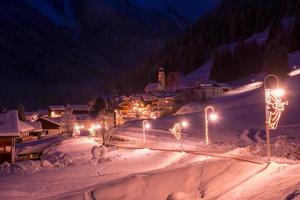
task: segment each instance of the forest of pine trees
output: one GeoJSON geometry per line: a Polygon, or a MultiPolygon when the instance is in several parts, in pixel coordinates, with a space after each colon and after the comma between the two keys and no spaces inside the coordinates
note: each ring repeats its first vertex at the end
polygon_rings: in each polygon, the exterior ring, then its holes
{"type": "Polygon", "coordinates": [[[258,72],[264,71],[268,73],[273,73],[283,78],[288,71],[288,31],[284,30],[280,19],[276,17],[272,22],[269,29],[267,41],[262,44],[258,44],[257,42],[253,41],[248,42],[242,41],[237,44],[233,51],[232,51],[226,47],[221,48],[215,51],[213,58],[213,63],[211,72],[210,79],[222,82],[232,81],[258,72]]]}
{"type": "MultiPolygon", "coordinates": [[[[120,83],[125,83],[130,86],[134,91],[143,89],[146,84],[156,80],[157,70],[157,66],[164,66],[166,72],[173,72],[177,71],[186,74],[198,68],[213,57],[214,66],[219,65],[212,70],[211,78],[220,81],[229,81],[246,75],[264,70],[279,73],[286,71],[285,66],[281,70],[272,69],[277,67],[270,63],[278,61],[269,60],[272,55],[280,55],[280,59],[286,59],[286,52],[294,51],[300,48],[299,37],[299,24],[300,0],[223,0],[219,6],[213,11],[202,17],[194,26],[189,29],[182,36],[166,45],[163,49],[157,52],[134,69],[127,75],[120,79],[120,83]],[[254,42],[242,42],[253,34],[266,30],[270,26],[267,44],[258,44],[254,42]],[[279,20],[285,17],[295,18],[288,31],[280,33],[282,26],[279,20]],[[220,45],[231,43],[232,42],[238,43],[237,47],[231,52],[225,47],[219,49],[220,45]],[[127,77],[134,77],[132,82],[127,77]],[[222,75],[226,70],[226,74],[222,75]],[[139,79],[137,82],[136,77],[139,79]]],[[[286,66],[286,60],[281,62],[286,66]]]]}

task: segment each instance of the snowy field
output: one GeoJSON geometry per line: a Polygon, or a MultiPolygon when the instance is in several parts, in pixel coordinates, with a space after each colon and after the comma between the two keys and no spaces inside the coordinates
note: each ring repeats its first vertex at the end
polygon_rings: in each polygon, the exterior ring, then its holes
{"type": "MultiPolygon", "coordinates": [[[[210,101],[209,104],[214,106],[219,116],[218,121],[209,124],[209,130],[210,146],[205,146],[204,121],[204,109],[208,104],[189,103],[173,115],[150,121],[151,127],[146,133],[146,144],[142,144],[142,121],[132,121],[114,129],[110,135],[110,147],[104,148],[94,141],[84,137],[75,138],[61,137],[48,138],[43,140],[28,142],[17,145],[17,153],[43,152],[41,160],[17,162],[11,166],[7,163],[0,165],[0,199],[10,200],[47,199],[106,199],[110,200],[125,199],[168,200],[219,199],[258,199],[267,200],[280,199],[293,200],[300,199],[300,108],[298,104],[300,100],[300,75],[295,74],[281,83],[286,91],[285,97],[289,103],[282,115],[277,130],[271,130],[272,163],[267,163],[264,124],[265,117],[264,108],[264,95],[262,85],[263,73],[232,83],[236,89],[210,101]],[[183,129],[181,140],[176,139],[169,130],[176,123],[183,120],[188,121],[188,126],[183,129]]],[[[296,62],[297,52],[292,57],[291,64],[296,62]]]]}
{"type": "MultiPolygon", "coordinates": [[[[227,94],[213,100],[209,103],[215,106],[220,117],[219,121],[209,124],[211,145],[207,147],[204,142],[203,109],[205,105],[192,103],[193,112],[182,113],[151,121],[151,129],[147,131],[145,148],[137,149],[110,147],[105,150],[99,147],[92,152],[93,147],[100,144],[86,138],[62,138],[45,142],[37,146],[43,148],[44,153],[40,161],[30,161],[18,162],[14,165],[1,165],[0,193],[1,199],[150,199],[226,199],[295,199],[300,198],[300,150],[299,145],[300,109],[297,104],[300,99],[300,76],[294,76],[287,79],[283,84],[287,92],[288,105],[279,124],[278,130],[271,132],[273,162],[267,164],[265,154],[263,91],[259,82],[246,84],[227,94]],[[189,122],[189,126],[183,130],[183,140],[178,140],[168,131],[174,123],[183,119],[189,122]]],[[[112,136],[118,138],[124,138],[123,142],[117,141],[116,145],[142,148],[142,121],[134,121],[114,129],[112,136]]],[[[19,146],[19,151],[30,151],[32,145],[19,146]]]]}

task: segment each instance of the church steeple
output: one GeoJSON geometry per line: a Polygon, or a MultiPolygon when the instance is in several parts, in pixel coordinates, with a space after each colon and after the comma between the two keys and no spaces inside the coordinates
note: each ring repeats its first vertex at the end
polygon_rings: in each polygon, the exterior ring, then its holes
{"type": "Polygon", "coordinates": [[[164,68],[160,67],[162,68],[159,68],[158,78],[158,82],[160,83],[162,89],[166,89],[166,84],[165,75],[164,68]]]}

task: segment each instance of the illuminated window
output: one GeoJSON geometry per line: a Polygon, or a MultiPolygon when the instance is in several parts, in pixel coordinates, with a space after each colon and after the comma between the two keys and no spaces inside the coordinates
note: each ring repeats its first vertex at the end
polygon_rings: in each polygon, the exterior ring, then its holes
{"type": "Polygon", "coordinates": [[[11,146],[5,146],[5,151],[6,153],[10,153],[11,151],[11,146]]]}
{"type": "Polygon", "coordinates": [[[4,147],[2,146],[0,146],[0,153],[4,153],[4,147]]]}

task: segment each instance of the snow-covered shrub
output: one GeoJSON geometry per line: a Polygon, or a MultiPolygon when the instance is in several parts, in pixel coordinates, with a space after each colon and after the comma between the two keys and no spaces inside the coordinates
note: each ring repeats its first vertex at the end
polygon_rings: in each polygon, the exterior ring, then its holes
{"type": "Polygon", "coordinates": [[[0,165],[0,171],[2,169],[9,168],[10,167],[10,163],[9,163],[6,161],[0,165]]]}
{"type": "Polygon", "coordinates": [[[277,137],[276,140],[273,151],[274,154],[279,157],[282,157],[290,159],[299,159],[298,156],[297,150],[299,147],[297,149],[297,145],[290,140],[286,135],[281,135],[277,137]]]}
{"type": "Polygon", "coordinates": [[[99,146],[94,146],[92,149],[91,154],[92,152],[93,159],[99,160],[102,159],[106,159],[107,155],[107,150],[105,146],[103,145],[99,146]]]}
{"type": "Polygon", "coordinates": [[[11,167],[10,163],[9,163],[5,161],[5,162],[0,165],[0,175],[3,175],[11,173],[10,172],[10,167],[11,167]]]}
{"type": "Polygon", "coordinates": [[[92,154],[92,159],[94,163],[95,164],[96,164],[107,161],[108,160],[110,160],[107,157],[107,150],[105,146],[103,145],[99,146],[95,146],[93,147],[91,152],[92,154]]]}
{"type": "Polygon", "coordinates": [[[47,156],[42,157],[42,161],[43,161],[47,160],[52,166],[57,167],[64,167],[68,166],[73,163],[72,157],[69,155],[62,152],[58,152],[58,151],[56,152],[51,154],[45,155],[47,156]]]}
{"type": "Polygon", "coordinates": [[[17,162],[11,165],[11,173],[14,174],[24,174],[31,173],[37,171],[41,168],[40,161],[39,161],[25,160],[27,161],[17,162]]]}
{"type": "Polygon", "coordinates": [[[41,167],[44,168],[52,168],[53,166],[48,160],[44,160],[42,161],[41,162],[41,167]]]}

